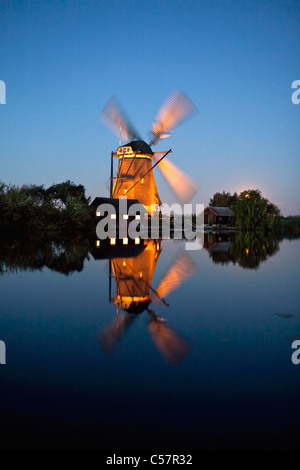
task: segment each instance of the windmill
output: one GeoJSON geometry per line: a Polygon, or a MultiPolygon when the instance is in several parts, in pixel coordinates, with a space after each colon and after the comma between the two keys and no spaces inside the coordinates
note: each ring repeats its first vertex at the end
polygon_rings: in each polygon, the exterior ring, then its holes
{"type": "Polygon", "coordinates": [[[151,130],[152,137],[149,144],[142,140],[122,109],[115,97],[110,99],[101,113],[102,120],[119,136],[120,142],[116,152],[112,152],[111,165],[110,198],[122,198],[126,197],[136,199],[147,208],[148,213],[152,212],[153,208],[161,206],[161,202],[156,185],[152,169],[157,166],[175,194],[181,203],[186,203],[191,200],[198,190],[196,183],[165,156],[172,151],[165,152],[153,152],[151,146],[155,145],[162,139],[168,137],[170,132],[181,122],[193,113],[196,109],[193,103],[182,91],[176,90],[162,105],[156,117],[151,130]],[[118,157],[118,165],[116,177],[113,177],[113,157],[118,157]],[[129,143],[121,145],[121,139],[129,143]]]}
{"type": "Polygon", "coordinates": [[[105,353],[111,354],[122,337],[142,311],[147,311],[149,315],[148,331],[155,346],[167,361],[172,364],[176,364],[185,358],[190,349],[188,344],[165,320],[156,314],[150,304],[162,304],[169,307],[166,297],[194,274],[197,266],[186,252],[179,253],[155,289],[152,285],[152,279],[161,250],[160,240],[144,240],[144,250],[135,248],[137,255],[126,256],[125,248],[114,258],[110,258],[110,278],[115,278],[116,290],[116,295],[109,295],[110,301],[116,306],[117,314],[108,325],[104,327],[98,336],[101,346],[105,353]]]}

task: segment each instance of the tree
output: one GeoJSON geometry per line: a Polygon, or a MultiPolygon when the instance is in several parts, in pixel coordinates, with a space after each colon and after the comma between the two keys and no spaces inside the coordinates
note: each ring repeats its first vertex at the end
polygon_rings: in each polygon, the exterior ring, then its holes
{"type": "Polygon", "coordinates": [[[262,197],[260,190],[249,190],[251,189],[241,192],[232,208],[234,213],[236,226],[239,228],[247,230],[273,230],[275,227],[280,217],[280,212],[278,208],[267,199],[262,197]]]}
{"type": "Polygon", "coordinates": [[[69,180],[62,183],[52,185],[50,188],[46,189],[42,186],[32,185],[24,185],[20,188],[12,185],[6,185],[0,181],[0,226],[12,230],[20,230],[30,232],[38,230],[46,230],[50,232],[67,231],[89,228],[92,222],[94,213],[89,204],[90,198],[85,197],[85,189],[83,185],[76,185],[69,180]]]}
{"type": "Polygon", "coordinates": [[[55,184],[48,188],[46,192],[48,200],[51,201],[55,208],[56,207],[62,209],[66,208],[69,203],[75,200],[88,204],[90,199],[85,197],[85,189],[83,185],[76,185],[73,181],[67,180],[66,182],[55,184]]]}
{"type": "Polygon", "coordinates": [[[230,192],[225,192],[224,190],[221,194],[221,192],[216,192],[210,200],[209,203],[210,206],[223,207],[231,207],[236,201],[238,196],[236,192],[235,192],[232,196],[230,192]]]}
{"type": "Polygon", "coordinates": [[[270,231],[266,232],[247,231],[238,231],[230,237],[230,248],[226,251],[221,249],[218,252],[218,243],[214,249],[209,252],[209,255],[213,262],[221,264],[238,263],[242,268],[251,269],[257,269],[261,263],[265,261],[279,251],[279,238],[274,236],[270,231]]]}

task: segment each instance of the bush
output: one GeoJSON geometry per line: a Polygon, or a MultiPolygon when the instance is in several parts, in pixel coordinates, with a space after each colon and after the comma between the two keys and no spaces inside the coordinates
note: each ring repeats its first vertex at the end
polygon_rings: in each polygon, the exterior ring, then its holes
{"type": "Polygon", "coordinates": [[[24,231],[40,230],[57,231],[61,230],[68,231],[76,229],[84,229],[89,227],[93,219],[93,212],[89,206],[90,198],[85,197],[85,188],[81,185],[76,185],[69,180],[65,182],[53,185],[47,189],[42,186],[33,185],[18,187],[0,182],[0,225],[2,228],[24,231]]]}

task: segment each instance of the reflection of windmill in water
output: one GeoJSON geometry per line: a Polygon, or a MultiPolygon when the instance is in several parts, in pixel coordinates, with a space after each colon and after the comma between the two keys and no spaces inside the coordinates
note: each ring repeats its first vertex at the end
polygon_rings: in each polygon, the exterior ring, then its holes
{"type": "Polygon", "coordinates": [[[150,306],[150,304],[162,304],[169,306],[165,298],[195,273],[196,265],[185,251],[180,253],[155,289],[152,285],[152,280],[158,258],[161,252],[161,245],[159,240],[145,240],[144,250],[140,252],[135,256],[127,257],[124,248],[124,257],[111,258],[110,264],[110,275],[115,279],[116,295],[110,295],[110,301],[117,307],[117,314],[108,326],[103,329],[99,335],[99,340],[104,351],[109,354],[113,352],[119,341],[140,312],[147,311],[149,316],[148,330],[153,342],[159,351],[168,362],[176,364],[182,360],[188,353],[190,348],[188,344],[164,319],[159,317],[150,306]],[[124,310],[119,313],[119,309],[124,310]]]}
{"type": "Polygon", "coordinates": [[[158,167],[181,203],[185,203],[192,199],[197,190],[197,186],[191,178],[184,173],[165,157],[170,152],[153,152],[151,146],[156,144],[159,140],[169,136],[170,132],[182,121],[195,110],[193,103],[182,91],[176,91],[171,96],[162,106],[152,126],[152,139],[148,144],[141,139],[125,115],[115,98],[111,99],[102,111],[102,119],[120,136],[120,143],[116,152],[111,153],[110,197],[119,199],[124,197],[137,200],[146,207],[147,211],[151,214],[151,206],[160,207],[161,201],[157,189],[153,173],[154,166],[158,167]],[[116,177],[113,176],[113,157],[118,158],[118,167],[116,177]],[[121,138],[129,143],[121,145],[121,138]],[[155,164],[152,166],[152,159],[155,164]]]}

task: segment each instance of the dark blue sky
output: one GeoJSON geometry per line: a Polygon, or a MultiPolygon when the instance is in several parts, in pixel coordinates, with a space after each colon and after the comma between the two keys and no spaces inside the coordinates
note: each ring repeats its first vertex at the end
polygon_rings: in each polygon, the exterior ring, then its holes
{"type": "MultiPolygon", "coordinates": [[[[28,1],[0,0],[0,79],[6,82],[6,105],[0,105],[0,135],[1,181],[18,185],[31,183],[48,185],[68,179],[85,185],[88,196],[108,195],[105,185],[110,173],[110,152],[118,147],[118,140],[102,123],[99,118],[102,109],[109,98],[115,93],[145,141],[149,139],[150,126],[161,104],[174,88],[182,89],[197,105],[198,113],[178,127],[170,138],[157,145],[156,150],[173,150],[172,161],[199,182],[200,187],[194,202],[207,204],[214,192],[224,190],[232,192],[250,188],[259,188],[265,196],[278,205],[284,215],[300,213],[299,165],[300,149],[300,105],[291,104],[292,82],[300,78],[300,1],[222,1],[178,0],[28,1]]],[[[173,202],[172,194],[158,173],[154,169],[160,196],[166,202],[173,202]]]]}

